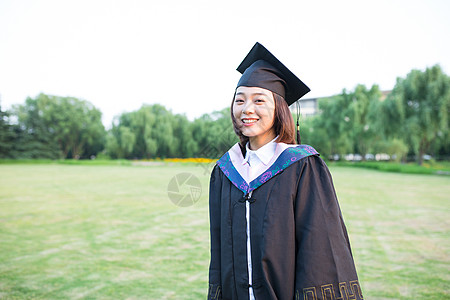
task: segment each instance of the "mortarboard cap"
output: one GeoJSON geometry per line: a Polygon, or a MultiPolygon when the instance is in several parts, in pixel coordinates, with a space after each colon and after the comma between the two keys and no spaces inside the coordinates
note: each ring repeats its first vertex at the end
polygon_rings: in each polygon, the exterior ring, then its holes
{"type": "Polygon", "coordinates": [[[237,69],[242,75],[238,83],[237,87],[241,86],[256,87],[261,87],[276,93],[284,98],[289,105],[292,104],[311,90],[295,75],[286,67],[271,53],[262,45],[257,42],[250,51],[238,67],[237,69]]]}

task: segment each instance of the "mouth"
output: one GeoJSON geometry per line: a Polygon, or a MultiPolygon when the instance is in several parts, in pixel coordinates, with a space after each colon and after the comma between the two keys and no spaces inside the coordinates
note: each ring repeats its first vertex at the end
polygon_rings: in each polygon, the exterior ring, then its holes
{"type": "Polygon", "coordinates": [[[258,121],[260,119],[254,118],[245,118],[241,119],[241,120],[244,126],[248,126],[252,125],[258,121]]]}

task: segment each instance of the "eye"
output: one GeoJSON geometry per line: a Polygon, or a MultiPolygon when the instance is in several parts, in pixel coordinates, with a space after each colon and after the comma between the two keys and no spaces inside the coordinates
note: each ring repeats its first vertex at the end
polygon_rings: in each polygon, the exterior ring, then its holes
{"type": "Polygon", "coordinates": [[[242,99],[235,99],[235,103],[242,103],[245,101],[242,99]]]}
{"type": "Polygon", "coordinates": [[[266,101],[263,99],[256,99],[255,102],[259,103],[263,103],[266,101]]]}

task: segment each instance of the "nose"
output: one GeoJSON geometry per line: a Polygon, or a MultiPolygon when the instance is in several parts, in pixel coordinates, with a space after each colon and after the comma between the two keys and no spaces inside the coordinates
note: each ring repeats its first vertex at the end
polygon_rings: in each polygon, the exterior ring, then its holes
{"type": "Polygon", "coordinates": [[[254,106],[253,101],[245,101],[244,105],[243,110],[242,109],[243,114],[249,115],[254,113],[254,106]]]}

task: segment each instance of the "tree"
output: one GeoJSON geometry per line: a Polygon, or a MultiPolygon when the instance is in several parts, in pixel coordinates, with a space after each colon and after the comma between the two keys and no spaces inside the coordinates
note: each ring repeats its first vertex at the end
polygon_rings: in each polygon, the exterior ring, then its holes
{"type": "Polygon", "coordinates": [[[172,118],[173,116],[171,112],[167,110],[163,105],[156,104],[151,106],[151,110],[155,118],[155,123],[152,129],[152,138],[156,141],[157,147],[157,156],[163,158],[176,156],[177,148],[177,144],[174,137],[173,132],[173,125],[172,118]]]}
{"type": "Polygon", "coordinates": [[[224,153],[239,140],[234,131],[231,119],[231,112],[229,107],[228,107],[210,114],[205,114],[193,121],[192,134],[194,139],[198,145],[198,150],[196,154],[197,157],[219,158],[224,153]]]}
{"type": "Polygon", "coordinates": [[[0,158],[12,158],[12,151],[14,146],[15,132],[14,134],[13,128],[9,123],[9,113],[2,111],[1,106],[0,105],[0,158]]]}
{"type": "Polygon", "coordinates": [[[195,152],[197,148],[197,144],[193,138],[192,133],[192,125],[185,115],[175,115],[160,104],[144,105],[138,110],[121,114],[116,118],[112,128],[109,133],[106,146],[107,153],[112,157],[124,158],[187,157],[192,156],[195,152]]]}
{"type": "Polygon", "coordinates": [[[101,122],[101,112],[97,109],[89,102],[69,97],[62,98],[58,97],[47,96],[50,100],[43,110],[44,110],[43,118],[45,119],[48,125],[48,129],[53,133],[63,153],[63,157],[67,158],[70,152],[72,158],[79,158],[83,155],[85,147],[92,144],[103,137],[104,133],[104,128],[101,122]]]}
{"type": "MultiPolygon", "coordinates": [[[[107,136],[106,142],[105,149],[109,156],[113,158],[130,158],[135,148],[137,138],[136,134],[133,130],[129,125],[128,126],[119,123],[118,125],[113,124],[112,128],[109,132],[107,136]]],[[[120,118],[125,118],[130,117],[124,113],[120,118]]]]}
{"type": "Polygon", "coordinates": [[[131,112],[124,113],[117,118],[117,124],[112,127],[116,129],[114,134],[120,142],[121,153],[118,157],[125,157],[129,158],[133,157],[140,158],[149,158],[156,157],[158,148],[157,144],[152,135],[153,128],[156,121],[156,117],[153,112],[151,106],[147,105],[143,105],[139,110],[131,112]],[[135,137],[133,141],[129,140],[127,141],[132,144],[125,145],[125,136],[122,136],[120,129],[122,127],[129,128],[130,132],[135,137]],[[125,149],[129,147],[129,150],[125,149]]]}
{"type": "Polygon", "coordinates": [[[29,97],[25,101],[25,105],[17,105],[13,106],[13,114],[17,116],[18,122],[17,126],[15,129],[17,136],[14,149],[16,158],[42,158],[55,159],[63,157],[53,134],[48,130],[48,126],[43,118],[43,112],[42,110],[43,102],[29,97]]]}
{"type": "Polygon", "coordinates": [[[57,157],[66,158],[70,157],[75,158],[79,158],[83,156],[85,148],[102,148],[98,145],[104,140],[105,131],[101,119],[101,112],[89,102],[70,97],[62,97],[40,94],[34,99],[28,97],[24,105],[15,106],[15,111],[18,117],[20,127],[24,134],[21,143],[34,144],[39,151],[30,155],[25,153],[27,152],[26,145],[22,145],[24,156],[56,158],[57,157]]]}
{"type": "Polygon", "coordinates": [[[434,143],[438,141],[440,137],[448,136],[449,126],[448,112],[450,111],[450,77],[443,73],[442,69],[437,65],[423,71],[417,70],[413,70],[404,78],[397,78],[397,82],[392,92],[387,98],[383,107],[383,111],[386,118],[386,122],[391,126],[385,130],[390,137],[406,140],[405,141],[416,155],[418,164],[422,164],[424,154],[435,146],[434,143]]]}
{"type": "MultiPolygon", "coordinates": [[[[311,127],[315,134],[325,134],[325,138],[322,138],[320,142],[323,153],[324,157],[336,154],[341,155],[345,154],[352,150],[352,147],[350,118],[348,109],[352,96],[344,90],[341,94],[327,98],[323,98],[319,100],[319,104],[320,116],[314,120],[313,127],[311,127]]],[[[311,141],[312,146],[316,144],[311,141]]]]}
{"type": "Polygon", "coordinates": [[[350,118],[348,125],[351,127],[346,130],[350,130],[351,138],[353,142],[353,149],[355,153],[359,153],[362,157],[364,161],[367,153],[372,150],[375,144],[383,139],[383,137],[379,130],[380,125],[377,121],[379,114],[379,106],[381,95],[378,85],[373,85],[369,90],[363,85],[357,85],[354,92],[350,93],[351,101],[348,108],[346,109],[350,118]]]}
{"type": "Polygon", "coordinates": [[[314,116],[310,116],[300,120],[300,130],[301,140],[302,144],[306,144],[312,146],[325,158],[331,157],[333,153],[337,153],[332,150],[331,140],[325,128],[320,125],[324,123],[321,118],[321,115],[314,116]]]}
{"type": "Polygon", "coordinates": [[[174,121],[172,125],[175,139],[177,144],[177,154],[176,156],[184,158],[191,157],[198,151],[198,145],[195,141],[193,137],[192,131],[193,127],[191,122],[187,118],[185,115],[175,115],[173,121],[174,121]]]}

